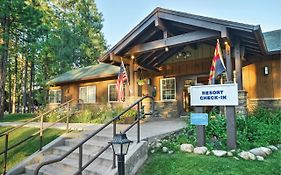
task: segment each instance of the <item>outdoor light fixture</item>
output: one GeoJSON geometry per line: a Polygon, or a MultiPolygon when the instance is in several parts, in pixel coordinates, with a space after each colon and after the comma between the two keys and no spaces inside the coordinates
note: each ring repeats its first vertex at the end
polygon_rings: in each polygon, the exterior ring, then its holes
{"type": "Polygon", "coordinates": [[[265,66],[264,69],[264,75],[268,75],[269,74],[269,70],[268,66],[265,66]]]}
{"type": "Polygon", "coordinates": [[[125,168],[124,161],[124,157],[127,153],[129,148],[129,145],[133,142],[127,138],[126,134],[122,133],[119,134],[117,134],[113,137],[112,141],[111,141],[108,143],[112,145],[113,152],[118,158],[118,175],[125,175],[125,168]]]}
{"type": "Polygon", "coordinates": [[[165,47],[165,51],[168,52],[169,50],[169,48],[167,47],[165,47]]]}
{"type": "Polygon", "coordinates": [[[187,51],[180,51],[182,52],[178,52],[176,56],[176,58],[180,58],[181,57],[186,58],[191,56],[191,52],[187,51]]]}
{"type": "Polygon", "coordinates": [[[131,55],[131,59],[134,59],[136,57],[133,55],[131,55]]]}

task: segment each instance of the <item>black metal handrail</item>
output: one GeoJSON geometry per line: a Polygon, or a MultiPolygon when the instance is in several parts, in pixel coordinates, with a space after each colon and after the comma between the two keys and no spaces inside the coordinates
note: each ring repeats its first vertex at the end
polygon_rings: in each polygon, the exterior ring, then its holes
{"type": "MultiPolygon", "coordinates": [[[[38,175],[41,168],[44,166],[61,161],[77,149],[79,149],[79,158],[78,165],[79,163],[79,168],[75,175],[82,175],[82,171],[85,169],[95,160],[111,146],[109,144],[107,145],[101,150],[91,159],[83,166],[82,158],[83,154],[82,155],[83,147],[84,143],[86,142],[95,136],[104,129],[111,124],[113,124],[113,138],[116,134],[116,124],[118,119],[119,121],[123,114],[124,114],[137,105],[137,118],[127,129],[122,132],[125,133],[130,129],[136,124],[138,124],[137,131],[137,143],[141,142],[140,141],[140,121],[144,116],[148,115],[152,115],[154,112],[154,98],[151,96],[144,96],[138,100],[118,115],[87,137],[60,157],[55,159],[49,160],[46,161],[39,164],[35,170],[34,175],[38,175]],[[147,98],[153,99],[152,100],[152,110],[148,113],[144,113],[144,109],[142,105],[142,101],[147,98]]],[[[114,153],[113,156],[113,166],[111,167],[115,168],[116,166],[116,161],[114,153]]]]}
{"type": "Polygon", "coordinates": [[[40,136],[40,141],[39,150],[42,150],[43,144],[43,132],[47,129],[56,124],[66,119],[66,127],[67,133],[69,130],[69,109],[70,103],[77,99],[72,99],[68,101],[62,104],[61,104],[53,109],[47,111],[34,118],[28,120],[20,125],[6,131],[0,134],[0,138],[5,136],[5,143],[4,150],[0,152],[0,157],[3,153],[4,155],[4,159],[3,170],[4,170],[3,174],[6,174],[7,169],[8,155],[8,151],[18,146],[27,141],[35,136],[39,134],[40,136]],[[32,122],[37,120],[37,122],[40,118],[40,126],[39,131],[36,132],[24,139],[14,144],[9,147],[9,143],[8,145],[9,139],[9,135],[13,132],[23,127],[32,122]],[[51,113],[60,108],[67,106],[67,115],[64,117],[49,125],[44,128],[43,125],[43,117],[51,113]]]}

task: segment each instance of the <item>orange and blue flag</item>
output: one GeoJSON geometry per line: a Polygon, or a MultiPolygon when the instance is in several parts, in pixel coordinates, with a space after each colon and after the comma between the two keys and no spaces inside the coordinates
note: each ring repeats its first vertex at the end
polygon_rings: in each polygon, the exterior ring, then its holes
{"type": "Polygon", "coordinates": [[[217,76],[223,73],[226,69],[222,56],[222,54],[220,46],[219,40],[217,40],[216,48],[215,49],[214,56],[212,61],[212,65],[210,69],[209,82],[209,84],[215,84],[215,80],[217,76]]]}

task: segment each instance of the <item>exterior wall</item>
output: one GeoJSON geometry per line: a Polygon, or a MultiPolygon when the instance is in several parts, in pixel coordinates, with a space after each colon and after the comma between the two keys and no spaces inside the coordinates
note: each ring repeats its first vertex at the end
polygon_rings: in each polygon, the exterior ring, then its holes
{"type": "MultiPolygon", "coordinates": [[[[94,81],[95,80],[90,81],[78,82],[67,84],[65,84],[58,86],[51,87],[48,89],[53,90],[58,89],[62,89],[62,103],[68,101],[72,99],[77,99],[72,102],[72,105],[77,105],[77,104],[82,102],[81,99],[78,103],[79,95],[79,88],[85,86],[91,86],[95,85],[96,87],[96,103],[91,103],[85,104],[84,102],[83,106],[100,105],[109,103],[108,102],[108,85],[111,84],[115,84],[117,80],[113,79],[114,80],[110,79],[112,80],[94,81]]],[[[48,108],[51,109],[58,106],[60,104],[54,104],[50,103],[49,105],[48,103],[48,108]]],[[[110,104],[115,105],[120,105],[120,103],[116,102],[110,102],[110,104]]]]}
{"type": "Polygon", "coordinates": [[[260,61],[243,67],[243,85],[244,89],[248,92],[248,108],[251,110],[257,106],[261,106],[281,109],[281,59],[272,59],[270,60],[260,61]],[[264,76],[264,68],[266,65],[269,69],[269,74],[264,76]]]}

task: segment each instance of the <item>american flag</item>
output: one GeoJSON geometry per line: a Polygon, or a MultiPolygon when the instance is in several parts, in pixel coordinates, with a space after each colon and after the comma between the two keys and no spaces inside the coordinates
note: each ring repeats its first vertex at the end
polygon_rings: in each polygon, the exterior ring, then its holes
{"type": "Polygon", "coordinates": [[[118,77],[116,85],[117,96],[117,100],[120,101],[124,101],[125,99],[124,93],[124,89],[123,84],[127,82],[128,82],[128,78],[125,67],[123,61],[121,61],[120,70],[118,74],[118,77]]]}
{"type": "Polygon", "coordinates": [[[209,84],[215,84],[215,80],[216,76],[220,75],[221,74],[226,70],[222,56],[222,54],[220,46],[219,40],[217,40],[216,48],[215,49],[214,56],[212,61],[212,65],[210,69],[209,82],[209,84]]]}

